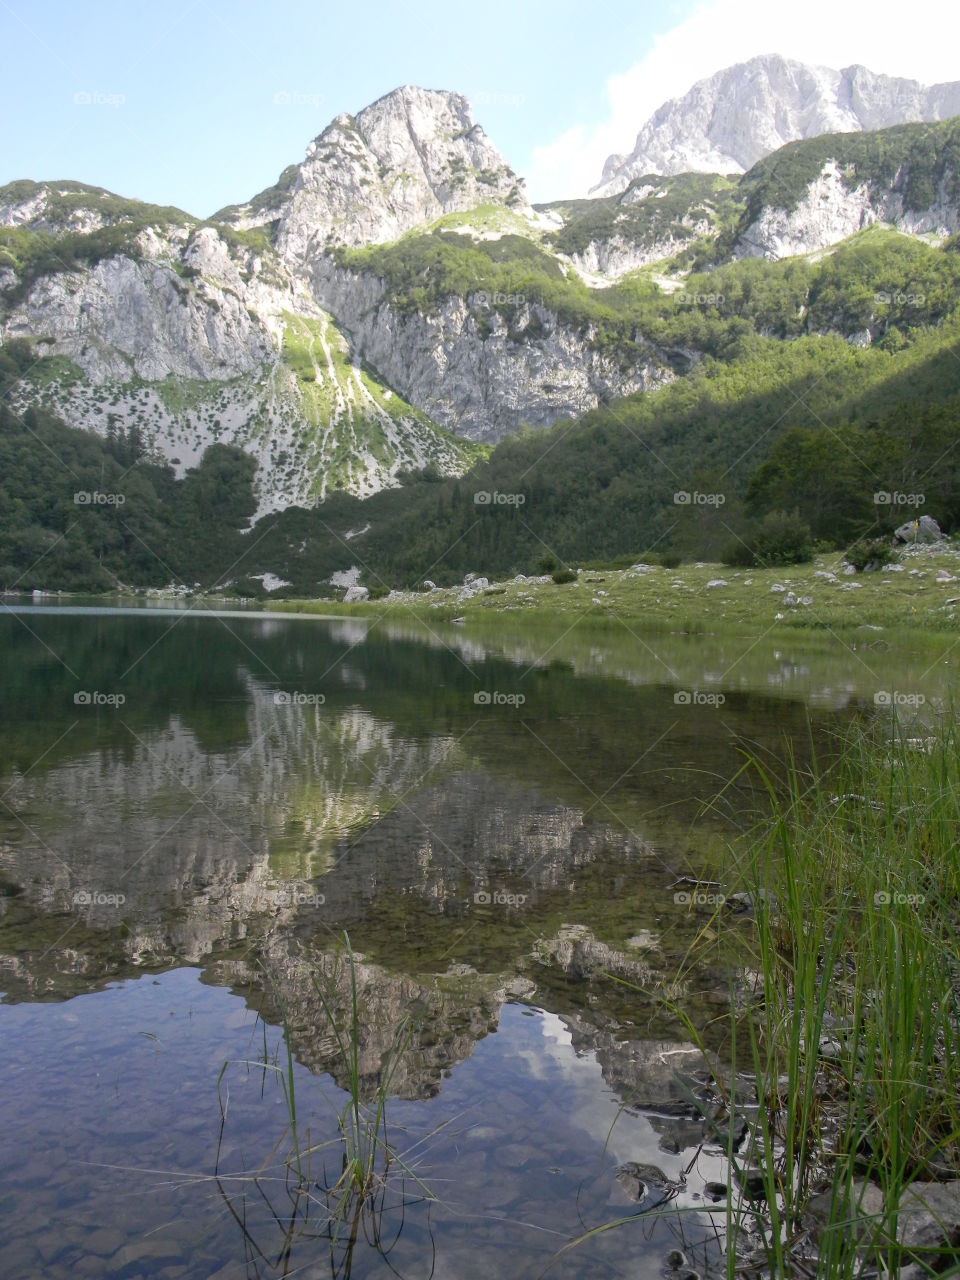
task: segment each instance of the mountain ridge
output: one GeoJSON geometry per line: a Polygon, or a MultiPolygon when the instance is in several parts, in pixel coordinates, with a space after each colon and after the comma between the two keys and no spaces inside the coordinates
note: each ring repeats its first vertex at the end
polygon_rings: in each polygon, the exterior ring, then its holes
{"type": "Polygon", "coordinates": [[[787,143],[830,133],[871,131],[902,123],[941,120],[960,113],[960,81],[923,87],[918,81],[878,74],[857,63],[836,71],[769,53],[725,68],[695,83],[684,95],[665,101],[641,127],[631,153],[610,155],[591,194],[618,194],[638,175],[695,172],[744,173],[764,157],[787,143]]]}
{"type": "MultiPolygon", "coordinates": [[[[840,134],[786,145],[738,179],[696,174],[636,177],[621,194],[530,208],[520,181],[485,136],[463,95],[404,86],[354,116],[338,115],[273,186],[205,221],[170,206],[147,205],[83,183],[17,181],[0,189],[0,335],[34,342],[39,356],[11,393],[19,412],[43,403],[73,423],[98,433],[135,431],[182,476],[212,444],[237,445],[257,461],[257,514],[323,501],[339,488],[364,498],[426,467],[448,476],[466,472],[489,442],[578,416],[626,396],[656,389],[735,349],[736,321],[708,301],[723,290],[708,274],[721,267],[726,291],[753,288],[739,258],[776,259],[822,251],[878,222],[915,236],[944,237],[960,229],[960,123],[901,126],[875,134],[840,134]]],[[[898,307],[840,305],[833,315],[790,295],[800,315],[742,317],[759,334],[837,333],[851,343],[879,342],[902,323],[898,307]]],[[[936,322],[942,308],[908,308],[907,326],[936,322]]],[[[885,248],[898,282],[905,264],[885,248]]]]}

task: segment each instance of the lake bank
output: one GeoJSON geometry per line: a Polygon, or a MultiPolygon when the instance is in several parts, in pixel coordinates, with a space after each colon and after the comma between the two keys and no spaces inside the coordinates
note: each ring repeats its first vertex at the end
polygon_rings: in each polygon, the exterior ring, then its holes
{"type": "Polygon", "coordinates": [[[571,581],[557,584],[547,575],[490,582],[482,578],[461,585],[416,592],[392,592],[380,599],[359,602],[286,600],[266,601],[267,609],[353,617],[405,610],[444,620],[523,615],[553,616],[569,625],[589,617],[592,622],[680,631],[712,629],[754,631],[760,629],[846,631],[861,626],[902,627],[948,632],[957,630],[960,601],[960,547],[951,541],[934,546],[905,548],[881,570],[849,573],[840,552],[822,556],[807,564],[743,570],[703,562],[670,568],[654,564],[610,569],[579,569],[571,581]]]}
{"type": "MultiPolygon", "coordinates": [[[[956,718],[951,713],[923,738],[912,737],[895,722],[854,730],[830,768],[791,768],[791,784],[751,843],[738,842],[748,883],[746,955],[732,993],[730,1067],[715,1074],[722,1110],[715,1132],[730,1158],[726,1187],[715,1190],[730,1216],[730,1254],[739,1269],[758,1263],[763,1274],[847,1277],[875,1274],[909,1277],[956,1272],[960,1254],[960,872],[956,841],[960,823],[960,769],[956,718]],[[747,1085],[748,1105],[735,1101],[747,1085]]],[[[722,905],[704,916],[704,936],[721,923],[722,905]]]]}

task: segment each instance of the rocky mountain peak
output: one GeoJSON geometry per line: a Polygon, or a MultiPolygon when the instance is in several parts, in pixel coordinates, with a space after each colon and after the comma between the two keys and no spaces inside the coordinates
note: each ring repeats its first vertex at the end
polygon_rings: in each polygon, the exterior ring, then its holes
{"type": "Polygon", "coordinates": [[[463,95],[406,85],[389,92],[354,116],[345,113],[337,116],[309,146],[303,163],[285,171],[278,183],[246,204],[220,213],[238,227],[276,222],[279,253],[294,267],[304,266],[314,257],[337,246],[382,243],[446,214],[493,202],[526,206],[523,184],[473,119],[470,103],[463,95]]]}
{"type": "Polygon", "coordinates": [[[857,63],[841,70],[801,63],[772,53],[726,68],[694,85],[684,96],[665,102],[641,128],[632,153],[607,158],[596,194],[615,194],[625,189],[633,178],[645,174],[675,174],[683,172],[743,173],[766,155],[789,142],[831,133],[873,130],[909,122],[941,120],[960,112],[960,82],[924,87],[918,81],[881,75],[857,63]]]}

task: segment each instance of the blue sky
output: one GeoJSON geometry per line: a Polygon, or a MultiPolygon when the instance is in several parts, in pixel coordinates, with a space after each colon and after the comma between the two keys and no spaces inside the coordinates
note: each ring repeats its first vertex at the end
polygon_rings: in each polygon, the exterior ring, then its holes
{"type": "Polygon", "coordinates": [[[899,0],[874,0],[865,21],[863,8],[830,0],[805,0],[802,12],[764,0],[549,0],[487,0],[477,5],[435,0],[253,3],[249,0],[170,0],[165,6],[103,0],[0,0],[0,105],[5,125],[0,153],[0,183],[21,177],[78,179],[205,216],[270,184],[337,113],[360,108],[403,82],[458,90],[472,99],[475,117],[540,200],[582,194],[599,179],[604,159],[611,151],[629,151],[640,125],[664,99],[683,93],[697,79],[758,53],[775,52],[840,68],[857,60],[876,70],[924,80],[960,79],[960,6],[934,0],[921,23],[904,21],[899,0]]]}
{"type": "Polygon", "coordinates": [[[219,0],[174,0],[166,5],[5,0],[0,5],[0,47],[4,50],[0,100],[7,125],[0,153],[0,183],[19,177],[79,179],[151,201],[175,204],[203,217],[272,183],[285,165],[302,158],[307,143],[340,111],[354,112],[402,82],[459,90],[472,99],[476,117],[519,173],[530,171],[533,149],[570,126],[598,124],[607,110],[606,79],[644,57],[656,32],[674,26],[691,6],[618,1],[602,5],[602,20],[580,0],[487,0],[478,6],[428,0],[403,3],[309,3],[293,0],[277,5],[219,0]]]}

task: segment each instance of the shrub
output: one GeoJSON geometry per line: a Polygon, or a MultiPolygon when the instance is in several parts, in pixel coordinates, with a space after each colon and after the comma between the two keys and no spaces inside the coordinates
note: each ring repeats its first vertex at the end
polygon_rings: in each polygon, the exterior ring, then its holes
{"type": "Polygon", "coordinates": [[[560,585],[568,583],[576,580],[577,574],[572,570],[568,568],[562,568],[554,571],[551,576],[554,583],[560,585]]]}
{"type": "Polygon", "coordinates": [[[551,574],[558,569],[558,562],[556,557],[551,553],[546,553],[541,555],[537,562],[537,569],[540,574],[551,574]]]}
{"type": "Polygon", "coordinates": [[[755,565],[790,565],[808,561],[814,552],[810,528],[796,511],[790,512],[776,510],[769,513],[758,522],[748,527],[742,539],[734,540],[723,552],[723,562],[730,565],[748,567],[755,565]]]}
{"type": "Polygon", "coordinates": [[[721,562],[725,565],[733,567],[753,567],[756,563],[753,548],[745,542],[735,538],[726,543],[721,552],[721,562]]]}
{"type": "Polygon", "coordinates": [[[891,560],[891,544],[888,538],[877,537],[860,539],[849,547],[844,554],[845,561],[850,564],[859,572],[880,568],[891,560]]]}

